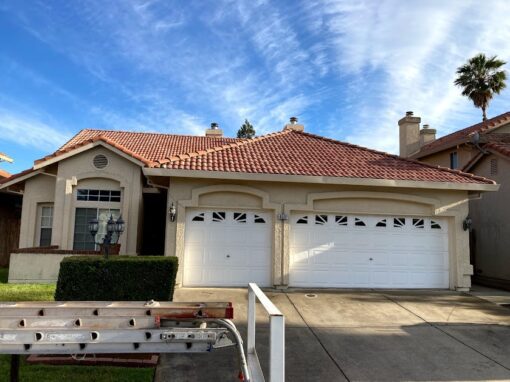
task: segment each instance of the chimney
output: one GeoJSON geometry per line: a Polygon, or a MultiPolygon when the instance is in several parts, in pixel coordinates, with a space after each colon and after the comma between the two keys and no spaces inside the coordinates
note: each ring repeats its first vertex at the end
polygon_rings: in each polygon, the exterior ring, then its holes
{"type": "Polygon", "coordinates": [[[290,119],[290,123],[285,125],[284,127],[284,131],[285,130],[304,131],[304,125],[296,123],[298,122],[298,118],[296,117],[291,117],[290,119]]]}
{"type": "Polygon", "coordinates": [[[431,129],[428,124],[424,124],[422,129],[420,130],[419,145],[420,149],[427,144],[435,140],[436,138],[436,131],[435,129],[431,129]]]}
{"type": "Polygon", "coordinates": [[[205,135],[207,137],[221,137],[223,136],[223,132],[221,128],[220,130],[218,123],[212,122],[210,128],[206,130],[205,135]]]}
{"type": "Polygon", "coordinates": [[[420,147],[420,127],[421,117],[414,117],[412,111],[408,111],[404,117],[398,121],[399,129],[400,152],[400,156],[404,157],[409,157],[413,154],[419,151],[420,147]]]}

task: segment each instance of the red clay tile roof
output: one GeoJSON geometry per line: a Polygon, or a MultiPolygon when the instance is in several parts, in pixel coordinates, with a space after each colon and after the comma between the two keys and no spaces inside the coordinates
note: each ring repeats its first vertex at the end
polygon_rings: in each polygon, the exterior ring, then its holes
{"type": "Polygon", "coordinates": [[[490,142],[485,145],[484,148],[492,150],[497,152],[508,157],[510,157],[510,143],[504,142],[490,142]]]}
{"type": "MultiPolygon", "coordinates": [[[[252,139],[221,138],[94,130],[83,130],[56,152],[36,162],[40,163],[93,142],[102,141],[138,159],[149,167],[160,167],[172,169],[253,173],[357,178],[483,184],[495,184],[491,180],[458,171],[434,166],[342,142],[307,133],[287,130],[252,139]]],[[[31,169],[10,177],[9,181],[35,171],[31,169]]]]}
{"type": "Polygon", "coordinates": [[[31,169],[27,169],[19,173],[11,175],[10,176],[6,178],[0,179],[0,184],[6,183],[18,178],[36,171],[36,170],[31,169]]]}
{"type": "Polygon", "coordinates": [[[165,159],[179,154],[217,147],[228,144],[244,140],[234,138],[195,136],[175,135],[155,133],[148,133],[102,130],[86,129],[81,131],[74,137],[59,149],[56,153],[58,155],[60,151],[67,151],[74,147],[92,139],[97,139],[101,136],[111,144],[113,142],[117,145],[119,149],[124,148],[130,155],[134,154],[144,159],[143,162],[151,162],[165,159]]]}
{"type": "Polygon", "coordinates": [[[488,120],[454,132],[450,134],[437,139],[430,143],[422,147],[418,153],[412,156],[414,158],[421,158],[441,150],[446,149],[461,143],[469,141],[469,136],[473,133],[478,132],[482,133],[506,123],[510,122],[510,112],[506,112],[488,120]]]}
{"type": "Polygon", "coordinates": [[[185,170],[212,171],[294,175],[340,177],[442,182],[495,184],[491,180],[458,171],[434,166],[342,142],[302,132],[287,130],[242,142],[204,151],[193,152],[172,157],[169,162],[152,165],[156,167],[185,170]]]}
{"type": "Polygon", "coordinates": [[[10,173],[4,170],[0,169],[0,180],[6,178],[10,177],[11,175],[10,173]]]}

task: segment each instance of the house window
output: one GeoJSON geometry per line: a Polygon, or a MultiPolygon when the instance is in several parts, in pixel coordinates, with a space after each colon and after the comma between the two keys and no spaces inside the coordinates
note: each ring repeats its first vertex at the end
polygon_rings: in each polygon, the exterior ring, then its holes
{"type": "Polygon", "coordinates": [[[493,175],[497,175],[498,169],[498,163],[496,158],[492,159],[491,158],[490,165],[490,174],[493,175]]]}
{"type": "MultiPolygon", "coordinates": [[[[90,220],[98,218],[99,226],[98,232],[95,238],[97,242],[101,242],[106,234],[107,222],[112,215],[114,220],[116,220],[120,217],[120,209],[96,208],[76,208],[73,249],[76,250],[93,250],[97,249],[94,240],[88,228],[90,220]]],[[[114,232],[112,239],[115,242],[118,238],[114,232]]]]}
{"type": "Polygon", "coordinates": [[[458,167],[458,155],[456,151],[450,153],[450,168],[453,169],[457,169],[458,167]]]}
{"type": "Polygon", "coordinates": [[[89,201],[112,202],[121,202],[121,194],[120,190],[105,190],[83,189],[77,189],[77,201],[89,201]]]}
{"type": "Polygon", "coordinates": [[[52,229],[53,217],[53,206],[54,205],[50,204],[39,205],[39,246],[43,247],[51,245],[52,229]]]}

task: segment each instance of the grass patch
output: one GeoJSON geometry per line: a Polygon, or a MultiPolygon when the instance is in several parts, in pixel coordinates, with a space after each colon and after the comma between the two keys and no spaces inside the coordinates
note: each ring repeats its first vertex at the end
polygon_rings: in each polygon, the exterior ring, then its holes
{"type": "MultiPolygon", "coordinates": [[[[149,382],[153,380],[154,369],[150,368],[128,368],[100,366],[65,366],[31,365],[26,364],[24,357],[21,357],[20,376],[20,381],[29,382],[63,381],[84,382],[114,382],[118,381],[123,382],[149,382]]],[[[55,291],[56,284],[7,284],[8,269],[4,268],[0,268],[0,301],[52,301],[55,291]]],[[[10,361],[10,356],[6,355],[0,355],[0,382],[9,381],[10,361]]]]}

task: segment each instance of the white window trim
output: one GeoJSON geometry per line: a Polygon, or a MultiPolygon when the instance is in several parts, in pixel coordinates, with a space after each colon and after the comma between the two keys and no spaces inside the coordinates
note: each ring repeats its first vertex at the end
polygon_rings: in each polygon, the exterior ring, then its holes
{"type": "MultiPolygon", "coordinates": [[[[39,247],[40,245],[41,233],[41,229],[44,228],[51,228],[49,227],[43,227],[42,224],[42,209],[45,207],[51,207],[52,209],[52,223],[51,227],[52,231],[52,237],[53,235],[53,227],[54,207],[54,203],[50,202],[46,202],[42,203],[37,203],[36,224],[34,247],[39,247]]],[[[51,244],[51,239],[50,241],[50,246],[51,244]]]]}

